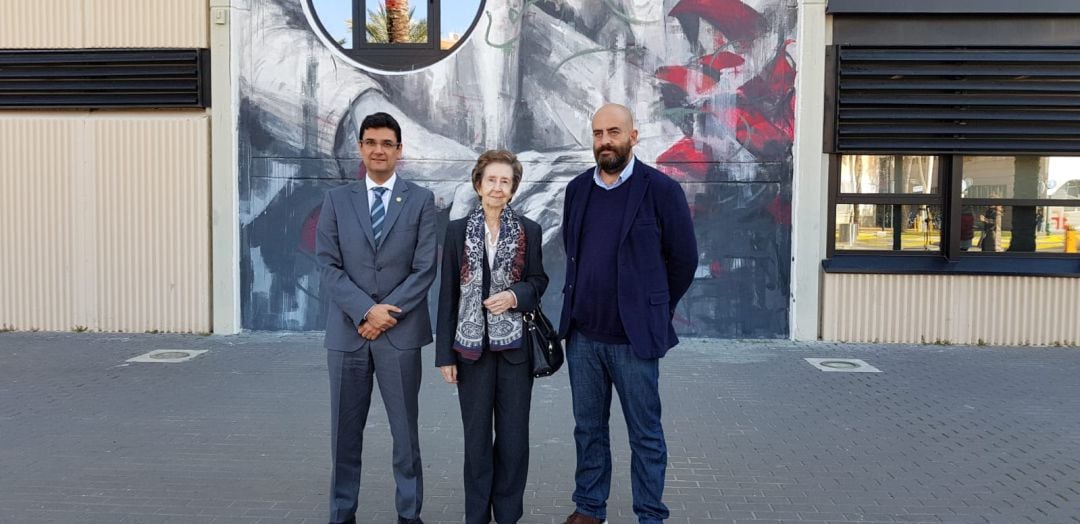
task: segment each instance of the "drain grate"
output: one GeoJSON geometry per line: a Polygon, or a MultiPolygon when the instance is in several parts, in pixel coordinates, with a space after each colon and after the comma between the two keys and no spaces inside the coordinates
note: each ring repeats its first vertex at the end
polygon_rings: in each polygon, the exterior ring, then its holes
{"type": "Polygon", "coordinates": [[[807,362],[819,370],[827,372],[871,373],[880,373],[880,370],[860,359],[834,358],[804,358],[807,362]]]}
{"type": "Polygon", "coordinates": [[[127,362],[148,363],[177,363],[189,361],[208,351],[205,350],[167,349],[159,349],[128,359],[127,362]]]}

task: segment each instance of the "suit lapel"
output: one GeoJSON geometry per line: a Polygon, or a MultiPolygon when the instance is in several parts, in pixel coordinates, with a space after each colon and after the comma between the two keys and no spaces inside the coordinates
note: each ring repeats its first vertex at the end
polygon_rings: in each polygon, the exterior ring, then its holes
{"type": "Polygon", "coordinates": [[[628,234],[648,188],[650,182],[648,172],[642,169],[640,161],[635,158],[635,168],[632,175],[627,181],[629,184],[629,195],[628,195],[620,233],[620,243],[625,239],[628,234]]]}
{"type": "Polygon", "coordinates": [[[367,196],[366,182],[360,181],[353,186],[352,202],[362,229],[370,245],[375,248],[374,237],[371,222],[370,209],[367,196]]]}
{"type": "MultiPolygon", "coordinates": [[[[387,207],[382,232],[381,242],[385,242],[397,219],[403,207],[407,202],[408,183],[399,177],[395,182],[387,207]]],[[[370,215],[369,217],[369,231],[370,229],[370,215]]]]}

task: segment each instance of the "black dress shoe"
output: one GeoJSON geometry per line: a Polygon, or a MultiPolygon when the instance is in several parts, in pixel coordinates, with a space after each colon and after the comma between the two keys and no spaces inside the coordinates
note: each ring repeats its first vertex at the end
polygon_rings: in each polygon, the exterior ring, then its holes
{"type": "Polygon", "coordinates": [[[422,520],[418,517],[413,519],[408,519],[399,516],[398,520],[398,524],[424,524],[422,520]]]}

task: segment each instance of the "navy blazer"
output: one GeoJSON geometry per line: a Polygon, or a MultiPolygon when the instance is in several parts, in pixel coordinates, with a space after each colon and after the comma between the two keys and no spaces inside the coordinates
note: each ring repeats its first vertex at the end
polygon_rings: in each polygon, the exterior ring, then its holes
{"type": "MultiPolygon", "coordinates": [[[[679,342],[672,324],[675,307],[691,285],[697,265],[698,254],[692,219],[684,191],[676,181],[635,158],[634,174],[627,180],[629,192],[621,229],[617,258],[617,296],[620,318],[635,355],[645,359],[660,358],[679,342]]],[[[575,178],[567,185],[564,202],[562,234],[567,263],[559,336],[566,339],[570,333],[579,250],[585,212],[594,182],[594,169],[590,169],[575,178]]]]}
{"type": "MultiPolygon", "coordinates": [[[[464,362],[453,349],[458,319],[461,280],[460,275],[463,262],[467,217],[449,222],[445,234],[437,316],[435,366],[453,365],[464,362]]],[[[539,224],[518,214],[524,228],[526,241],[525,260],[521,280],[508,288],[517,296],[517,306],[512,311],[523,312],[533,311],[538,307],[549,280],[543,268],[542,255],[543,234],[539,224]]],[[[505,359],[514,364],[526,362],[529,355],[519,348],[499,351],[505,359]]],[[[485,258],[483,277],[483,299],[489,297],[490,281],[490,269],[485,258]]]]}

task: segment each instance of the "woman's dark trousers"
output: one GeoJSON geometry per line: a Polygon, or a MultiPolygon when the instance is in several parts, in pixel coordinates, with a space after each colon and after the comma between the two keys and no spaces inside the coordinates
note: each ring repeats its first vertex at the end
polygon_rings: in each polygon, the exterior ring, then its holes
{"type": "Polygon", "coordinates": [[[514,365],[498,352],[484,351],[480,359],[473,363],[458,364],[458,389],[464,432],[464,481],[467,524],[488,524],[493,516],[497,524],[512,524],[517,522],[523,514],[523,496],[527,478],[529,454],[528,434],[532,381],[528,361],[514,365]]]}

